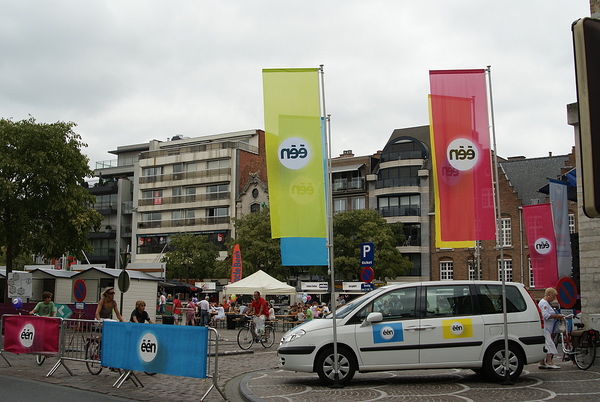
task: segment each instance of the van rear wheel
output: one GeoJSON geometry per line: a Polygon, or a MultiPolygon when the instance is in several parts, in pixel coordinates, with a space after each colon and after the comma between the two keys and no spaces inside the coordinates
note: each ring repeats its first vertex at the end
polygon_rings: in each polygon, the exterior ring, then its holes
{"type": "MultiPolygon", "coordinates": [[[[501,381],[505,379],[505,349],[504,344],[498,344],[489,349],[484,358],[483,367],[486,375],[492,380],[501,381]]],[[[524,359],[518,349],[514,345],[509,345],[508,356],[508,362],[509,380],[516,380],[520,375],[524,366],[524,359]]]]}
{"type": "MultiPolygon", "coordinates": [[[[321,353],[320,353],[316,361],[316,369],[321,381],[329,385],[335,384],[335,380],[334,353],[333,348],[328,348],[321,353]]],[[[357,365],[353,355],[345,348],[338,348],[337,355],[339,367],[338,368],[338,384],[344,385],[351,381],[357,369],[357,365]]]]}

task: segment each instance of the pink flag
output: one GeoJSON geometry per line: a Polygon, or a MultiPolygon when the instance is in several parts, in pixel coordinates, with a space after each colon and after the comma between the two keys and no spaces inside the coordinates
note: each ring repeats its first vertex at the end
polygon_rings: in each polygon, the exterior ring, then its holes
{"type": "Polygon", "coordinates": [[[434,157],[434,183],[439,195],[439,216],[442,241],[492,240],[496,238],[495,210],[492,181],[491,156],[488,123],[487,97],[484,70],[454,70],[450,71],[430,71],[432,145],[434,157]]]}
{"type": "Polygon", "coordinates": [[[555,286],[558,280],[558,272],[555,236],[551,205],[549,204],[523,206],[523,214],[525,225],[531,264],[536,288],[545,288],[555,286]]]}
{"type": "Polygon", "coordinates": [[[235,244],[232,253],[231,279],[231,283],[237,282],[242,279],[243,266],[242,265],[242,258],[240,249],[239,244],[235,244]]]}

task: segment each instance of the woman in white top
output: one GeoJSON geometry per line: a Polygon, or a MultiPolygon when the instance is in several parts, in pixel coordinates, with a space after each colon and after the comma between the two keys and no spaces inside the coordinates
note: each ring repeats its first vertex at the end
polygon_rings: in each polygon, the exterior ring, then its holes
{"type": "Polygon", "coordinates": [[[547,288],[545,291],[545,295],[538,305],[542,313],[544,321],[544,328],[545,346],[547,354],[545,360],[539,362],[538,368],[543,369],[560,369],[561,367],[554,364],[553,359],[553,355],[558,353],[555,345],[552,339],[552,334],[555,320],[563,321],[565,316],[561,314],[557,314],[550,304],[551,302],[555,300],[557,293],[556,289],[552,288],[547,288]]]}

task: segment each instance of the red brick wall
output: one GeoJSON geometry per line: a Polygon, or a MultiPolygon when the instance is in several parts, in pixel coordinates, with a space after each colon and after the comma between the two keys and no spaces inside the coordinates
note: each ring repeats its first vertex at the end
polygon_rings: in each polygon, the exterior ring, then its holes
{"type": "Polygon", "coordinates": [[[262,180],[265,185],[268,185],[266,164],[265,145],[265,133],[261,130],[257,130],[259,142],[259,151],[258,155],[247,151],[239,150],[238,181],[238,195],[242,191],[248,180],[250,173],[257,173],[259,178],[262,180]]]}

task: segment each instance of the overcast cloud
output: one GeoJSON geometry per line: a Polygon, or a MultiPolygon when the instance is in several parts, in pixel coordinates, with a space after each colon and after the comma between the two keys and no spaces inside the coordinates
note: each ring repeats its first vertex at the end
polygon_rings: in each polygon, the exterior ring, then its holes
{"type": "Polygon", "coordinates": [[[428,124],[427,95],[429,91],[428,70],[491,67],[498,155],[535,157],[568,153],[574,144],[573,129],[566,124],[566,104],[576,101],[571,32],[572,21],[590,15],[589,0],[385,0],[281,0],[63,1],[3,0],[0,4],[0,117],[21,120],[31,115],[40,122],[73,121],[89,147],[83,150],[93,162],[115,158],[107,152],[119,146],[169,138],[176,134],[192,137],[263,127],[262,68],[325,66],[326,111],[332,116],[332,147],[334,156],[349,148],[357,155],[372,154],[383,147],[394,129],[428,124]]]}

